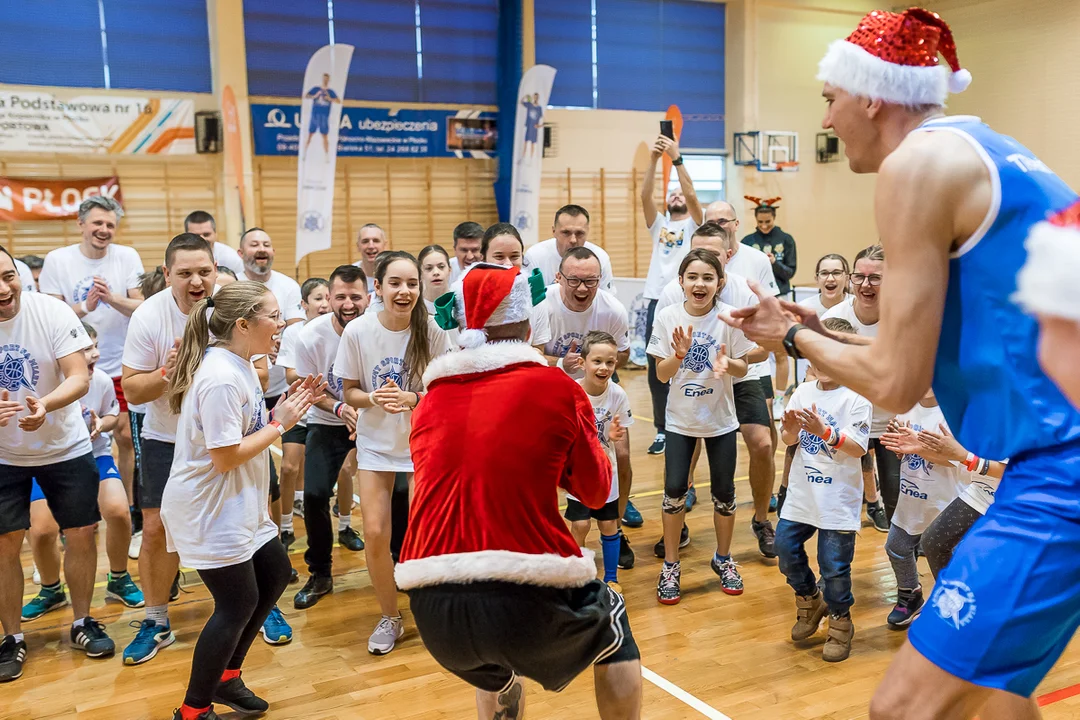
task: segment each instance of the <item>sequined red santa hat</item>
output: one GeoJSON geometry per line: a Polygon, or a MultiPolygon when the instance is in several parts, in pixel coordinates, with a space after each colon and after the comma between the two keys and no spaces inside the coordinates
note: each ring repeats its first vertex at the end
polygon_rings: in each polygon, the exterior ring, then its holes
{"type": "Polygon", "coordinates": [[[1017,290],[1012,299],[1030,313],[1072,319],[1080,322],[1080,285],[1076,282],[1080,274],[1080,200],[1048,219],[1033,226],[1026,241],[1027,259],[1017,277],[1017,290]]]}
{"type": "Polygon", "coordinates": [[[476,263],[468,268],[460,281],[460,291],[455,289],[455,315],[462,329],[459,335],[459,344],[464,348],[478,347],[486,342],[484,328],[510,324],[529,320],[531,316],[532,298],[528,282],[518,267],[507,267],[486,263],[476,263]]]}
{"type": "Polygon", "coordinates": [[[948,94],[962,92],[971,82],[971,74],[960,66],[951,30],[937,14],[921,8],[912,8],[900,13],[875,10],[864,17],[855,31],[844,40],[834,41],[819,64],[817,79],[855,95],[908,106],[931,105],[944,105],[948,94]],[[948,68],[939,64],[939,53],[945,58],[948,68]]]}

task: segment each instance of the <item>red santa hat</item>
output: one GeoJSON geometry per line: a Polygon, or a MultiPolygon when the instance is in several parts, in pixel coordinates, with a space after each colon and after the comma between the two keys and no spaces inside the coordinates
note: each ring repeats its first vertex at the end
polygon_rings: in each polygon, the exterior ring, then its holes
{"type": "Polygon", "coordinates": [[[938,14],[920,8],[912,8],[901,13],[875,10],[864,17],[855,31],[844,40],[833,41],[820,63],[817,79],[852,94],[907,106],[926,105],[944,105],[948,94],[962,92],[971,82],[971,74],[960,66],[951,30],[938,14]],[[939,53],[945,58],[948,68],[939,65],[939,53]]]}
{"type": "Polygon", "coordinates": [[[518,267],[507,267],[485,263],[476,263],[468,268],[461,280],[461,291],[455,293],[455,316],[462,330],[459,336],[459,342],[464,348],[478,347],[486,342],[484,328],[505,325],[529,320],[531,316],[532,296],[528,282],[518,267]]]}
{"type": "Polygon", "coordinates": [[[1026,241],[1027,259],[1017,277],[1017,291],[1012,298],[1028,312],[1080,321],[1080,286],[1076,283],[1080,273],[1080,200],[1050,218],[1033,226],[1026,241]]]}

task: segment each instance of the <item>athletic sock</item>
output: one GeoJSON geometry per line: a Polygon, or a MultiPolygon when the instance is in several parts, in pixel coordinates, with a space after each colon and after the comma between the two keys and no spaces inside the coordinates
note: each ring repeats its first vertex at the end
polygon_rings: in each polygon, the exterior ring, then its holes
{"type": "Polygon", "coordinates": [[[41,589],[43,591],[47,591],[55,593],[60,591],[62,586],[60,581],[56,582],[48,585],[42,584],[41,589]]]}
{"type": "Polygon", "coordinates": [[[612,535],[601,535],[601,539],[604,573],[604,582],[610,582],[617,581],[618,562],[621,546],[621,532],[617,531],[612,535]]]}
{"type": "Polygon", "coordinates": [[[126,569],[121,571],[114,571],[110,570],[109,577],[109,581],[114,581],[123,579],[124,577],[128,575],[128,571],[126,569]]]}
{"type": "Polygon", "coordinates": [[[304,497],[304,493],[301,489],[301,491],[294,491],[294,502],[297,501],[303,501],[304,497]]]}
{"type": "Polygon", "coordinates": [[[680,561],[673,562],[669,562],[665,560],[664,563],[664,568],[669,569],[680,566],[680,561]]]}
{"type": "Polygon", "coordinates": [[[281,516],[281,523],[280,527],[281,531],[294,531],[293,520],[293,513],[285,513],[283,512],[281,516]]]}
{"type": "Polygon", "coordinates": [[[181,720],[198,720],[199,716],[208,711],[211,706],[209,706],[202,708],[193,708],[185,703],[179,709],[181,720]]]}
{"type": "Polygon", "coordinates": [[[731,560],[731,555],[720,555],[718,551],[714,553],[714,562],[718,565],[731,560]]]}
{"type": "Polygon", "coordinates": [[[24,634],[22,632],[7,636],[12,637],[16,642],[20,642],[24,641],[24,634]]]}
{"type": "Polygon", "coordinates": [[[146,606],[146,618],[154,622],[156,625],[165,627],[169,626],[168,605],[148,606],[146,606]]]}
{"type": "Polygon", "coordinates": [[[340,532],[345,530],[351,527],[351,515],[341,515],[338,519],[338,531],[340,532]]]}
{"type": "Polygon", "coordinates": [[[226,669],[223,673],[221,677],[221,683],[227,682],[233,678],[240,677],[241,673],[241,669],[226,669]]]}
{"type": "Polygon", "coordinates": [[[72,624],[72,628],[80,628],[84,626],[86,618],[79,618],[74,620],[72,624]]]}

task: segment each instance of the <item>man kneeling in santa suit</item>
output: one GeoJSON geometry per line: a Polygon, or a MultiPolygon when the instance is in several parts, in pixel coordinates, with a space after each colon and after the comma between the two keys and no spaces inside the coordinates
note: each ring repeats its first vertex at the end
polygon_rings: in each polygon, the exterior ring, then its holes
{"type": "Polygon", "coordinates": [[[520,677],[532,678],[548,690],[559,691],[590,665],[594,668],[597,705],[603,720],[639,719],[641,704],[641,658],[629,626],[623,598],[598,579],[592,551],[579,548],[559,513],[559,486],[595,510],[607,502],[612,474],[609,461],[598,441],[593,408],[583,389],[558,368],[548,367],[543,357],[527,343],[532,300],[529,284],[518,268],[476,264],[466,272],[455,296],[446,295],[437,302],[436,317],[442,327],[460,327],[463,350],[433,359],[423,378],[428,391],[413,413],[410,443],[415,470],[414,491],[407,534],[395,575],[398,586],[409,595],[416,626],[428,650],[443,667],[475,687],[480,718],[522,718],[526,702],[520,677]]]}

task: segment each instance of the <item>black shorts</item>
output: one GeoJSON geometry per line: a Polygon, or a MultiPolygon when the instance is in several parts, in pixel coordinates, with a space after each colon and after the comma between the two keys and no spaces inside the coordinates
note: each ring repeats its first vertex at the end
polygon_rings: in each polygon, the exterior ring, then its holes
{"type": "Polygon", "coordinates": [[[408,590],[411,610],[424,645],[442,667],[479,689],[491,692],[506,691],[518,675],[532,679],[548,690],[560,691],[590,665],[639,660],[640,654],[630,628],[623,598],[597,579],[582,587],[563,589],[496,581],[439,585],[408,590]]]}
{"type": "Polygon", "coordinates": [[[775,391],[772,377],[770,373],[758,379],[763,394],[767,401],[771,401],[774,399],[775,391]]]}
{"type": "Polygon", "coordinates": [[[30,510],[32,482],[36,479],[61,530],[95,525],[101,518],[98,508],[99,473],[93,454],[89,453],[69,460],[33,467],[20,467],[0,464],[0,534],[30,529],[30,510]]]}
{"type": "Polygon", "coordinates": [[[307,437],[307,425],[297,424],[283,434],[281,440],[282,444],[292,444],[305,445],[307,437]]]}
{"type": "Polygon", "coordinates": [[[733,388],[734,402],[738,421],[740,425],[752,424],[761,425],[768,427],[772,424],[761,383],[752,379],[734,383],[733,388]]]}
{"type": "Polygon", "coordinates": [[[163,493],[170,474],[175,448],[174,444],[143,437],[142,442],[142,466],[139,474],[140,502],[141,507],[145,509],[160,509],[163,493]]]}
{"type": "Polygon", "coordinates": [[[585,521],[591,518],[601,521],[612,521],[619,519],[618,506],[618,499],[608,502],[601,508],[597,510],[590,509],[579,501],[573,498],[567,497],[567,506],[564,514],[564,518],[572,522],[577,521],[585,521]]]}

